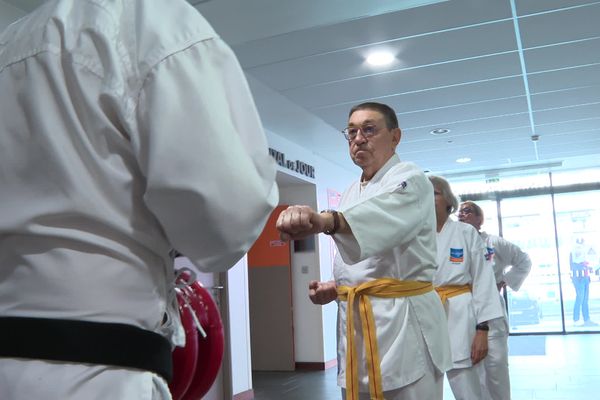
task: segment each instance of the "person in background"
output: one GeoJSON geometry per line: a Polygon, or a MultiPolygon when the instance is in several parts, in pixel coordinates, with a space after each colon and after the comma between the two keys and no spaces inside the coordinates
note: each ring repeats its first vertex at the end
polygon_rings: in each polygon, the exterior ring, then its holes
{"type": "Polygon", "coordinates": [[[588,256],[594,250],[590,247],[587,247],[583,238],[577,238],[569,255],[571,278],[575,290],[576,296],[574,304],[573,317],[573,323],[578,326],[589,327],[599,325],[590,319],[589,308],[589,288],[591,279],[590,275],[592,270],[588,256]],[[581,315],[583,318],[583,323],[578,325],[581,315]]]}
{"type": "Polygon", "coordinates": [[[531,270],[531,261],[528,255],[517,246],[501,237],[487,233],[481,230],[484,219],[483,210],[474,201],[465,201],[460,206],[458,214],[459,221],[472,225],[479,233],[486,245],[487,257],[492,263],[493,270],[501,304],[504,311],[504,318],[491,321],[489,325],[490,329],[488,335],[488,354],[483,363],[484,367],[479,370],[483,395],[482,399],[507,400],[511,398],[510,382],[508,360],[508,338],[509,334],[505,303],[502,291],[507,286],[514,291],[518,291],[531,270]]]}
{"type": "Polygon", "coordinates": [[[334,280],[327,282],[312,281],[309,285],[309,298],[316,304],[326,304],[338,299],[338,380],[344,399],[429,400],[441,399],[443,395],[443,373],[451,366],[446,321],[443,308],[431,284],[436,267],[435,254],[435,219],[432,188],[422,170],[412,163],[401,161],[396,153],[401,134],[395,112],[389,106],[378,103],[363,103],[350,109],[347,128],[343,130],[353,162],[362,169],[361,178],[347,189],[341,199],[339,210],[319,213],[307,206],[292,206],[281,213],[276,224],[283,240],[294,240],[320,233],[330,234],[339,249],[334,262],[334,280]]]}
{"type": "Polygon", "coordinates": [[[175,272],[168,252],[175,247],[204,272],[226,271],[242,257],[260,233],[278,198],[274,165],[258,115],[242,71],[231,49],[222,41],[202,16],[185,0],[49,0],[0,34],[0,257],[0,398],[9,400],[124,399],[130,400],[171,399],[168,387],[172,346],[182,345],[185,337],[179,318],[174,287],[175,272]]]}
{"type": "Polygon", "coordinates": [[[478,370],[482,367],[481,362],[487,356],[489,323],[504,315],[497,291],[492,269],[486,258],[485,246],[477,231],[470,225],[450,219],[450,215],[454,213],[458,207],[458,201],[452,192],[449,184],[443,177],[429,176],[434,189],[437,224],[437,257],[438,267],[434,279],[434,284],[445,306],[452,352],[453,367],[447,373],[449,383],[456,400],[481,400],[482,396],[478,370]]]}

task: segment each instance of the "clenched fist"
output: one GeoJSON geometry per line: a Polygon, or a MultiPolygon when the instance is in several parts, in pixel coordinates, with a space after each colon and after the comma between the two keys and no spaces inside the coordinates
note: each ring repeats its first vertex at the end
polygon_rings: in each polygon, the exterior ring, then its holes
{"type": "Polygon", "coordinates": [[[315,211],[310,206],[294,205],[289,207],[280,214],[276,223],[276,227],[280,234],[281,239],[286,241],[291,240],[296,240],[304,238],[310,235],[317,234],[324,231],[326,222],[324,216],[315,211]]]}

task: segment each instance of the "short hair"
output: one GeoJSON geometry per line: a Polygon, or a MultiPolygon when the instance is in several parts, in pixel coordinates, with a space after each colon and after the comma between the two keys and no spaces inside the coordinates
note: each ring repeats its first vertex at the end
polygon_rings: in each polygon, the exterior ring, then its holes
{"type": "Polygon", "coordinates": [[[466,200],[462,202],[462,205],[467,205],[473,210],[475,215],[479,217],[482,217],[482,221],[484,217],[484,213],[481,207],[471,200],[466,200]]]}
{"type": "Polygon", "coordinates": [[[458,200],[452,191],[450,185],[447,180],[440,176],[430,175],[429,179],[435,188],[436,187],[440,189],[443,197],[448,205],[447,211],[449,215],[454,213],[458,208],[458,200]]]}
{"type": "Polygon", "coordinates": [[[349,113],[348,118],[350,118],[354,112],[365,109],[379,112],[383,115],[385,120],[386,126],[389,130],[399,128],[398,120],[395,111],[391,107],[387,105],[382,103],[372,102],[365,102],[352,107],[349,113]]]}

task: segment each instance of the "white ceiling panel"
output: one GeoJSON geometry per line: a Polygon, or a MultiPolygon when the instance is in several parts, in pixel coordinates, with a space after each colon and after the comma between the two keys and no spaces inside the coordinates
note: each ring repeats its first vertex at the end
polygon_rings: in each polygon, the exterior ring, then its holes
{"type": "Polygon", "coordinates": [[[593,103],[600,103],[600,85],[592,85],[594,86],[581,87],[550,92],[540,93],[531,96],[531,103],[534,111],[539,110],[551,109],[593,103]]]}
{"type": "Polygon", "coordinates": [[[443,126],[429,124],[429,121],[423,121],[424,125],[418,128],[404,128],[405,134],[414,135],[425,137],[430,134],[430,130],[437,128],[446,128],[457,134],[492,132],[500,130],[510,129],[524,127],[529,127],[530,118],[528,113],[520,113],[518,114],[476,119],[469,121],[463,121],[450,123],[443,126]]]}
{"type": "Polygon", "coordinates": [[[518,15],[521,16],[525,15],[550,11],[589,4],[597,3],[599,2],[596,0],[525,0],[515,0],[518,15]]]}
{"type": "Polygon", "coordinates": [[[528,73],[539,72],[558,69],[562,69],[575,66],[582,66],[590,64],[600,64],[600,37],[580,41],[532,49],[524,51],[524,57],[528,73]]]}
{"type": "Polygon", "coordinates": [[[560,43],[596,37],[600,37],[600,3],[593,3],[587,5],[550,12],[519,18],[520,31],[522,41],[524,48],[546,45],[556,43],[560,43]]]}
{"type": "Polygon", "coordinates": [[[516,143],[526,142],[530,140],[530,136],[527,131],[526,127],[505,130],[500,134],[498,131],[493,134],[489,133],[475,133],[464,135],[444,135],[443,137],[430,135],[429,136],[412,140],[403,136],[401,143],[403,153],[418,153],[424,151],[435,151],[450,152],[452,156],[456,149],[463,149],[480,146],[486,149],[500,147],[512,146],[516,143]]]}
{"type": "Polygon", "coordinates": [[[554,123],[544,124],[537,124],[537,129],[536,133],[542,135],[548,134],[548,135],[568,133],[574,136],[580,132],[585,133],[591,130],[597,129],[600,125],[600,116],[593,116],[595,117],[578,120],[567,120],[554,123]]]}
{"type": "MultiPolygon", "coordinates": [[[[402,0],[363,1],[359,0],[210,0],[196,6],[234,50],[247,74],[265,129],[358,174],[348,157],[348,145],[339,130],[346,125],[348,111],[353,105],[365,101],[388,102],[396,111],[404,133],[398,151],[401,156],[437,173],[468,174],[472,171],[534,164],[541,165],[549,161],[565,160],[564,164],[600,168],[600,0],[402,0]],[[366,53],[381,48],[392,49],[398,58],[396,63],[384,68],[368,68],[364,62],[366,53]],[[451,129],[447,135],[433,136],[430,131],[437,128],[451,129]],[[519,29],[514,26],[511,1],[515,2],[519,29]],[[470,164],[456,164],[457,157],[472,157],[470,164]],[[530,138],[535,133],[541,136],[536,146],[530,138]]],[[[0,0],[0,14],[8,23],[17,18],[16,8],[27,12],[44,0],[0,0]]]]}
{"type": "Polygon", "coordinates": [[[568,68],[540,73],[528,74],[528,82],[530,90],[532,94],[543,92],[561,90],[573,88],[591,86],[600,84],[600,64],[568,68]]]}
{"type": "Polygon", "coordinates": [[[534,112],[534,118],[537,124],[548,124],[558,122],[584,119],[589,118],[594,118],[600,116],[600,102],[591,104],[560,108],[534,112]]]}
{"type": "Polygon", "coordinates": [[[592,151],[599,155],[600,151],[600,134],[596,134],[583,137],[575,141],[571,139],[570,141],[566,138],[552,142],[552,138],[549,139],[550,143],[540,143],[538,146],[538,152],[540,157],[547,158],[562,158],[562,159],[587,155],[592,151]]]}
{"type": "Polygon", "coordinates": [[[403,125],[408,129],[419,126],[425,121],[428,121],[430,125],[445,126],[455,122],[466,121],[496,117],[503,115],[512,115],[522,113],[527,113],[528,109],[525,96],[512,98],[488,101],[447,107],[416,112],[405,113],[398,116],[403,121],[403,125]],[[506,113],[500,115],[498,113],[506,113]]]}
{"type": "MultiPolygon", "coordinates": [[[[520,76],[511,78],[483,81],[411,93],[389,96],[384,101],[398,112],[400,124],[404,126],[402,113],[420,111],[456,105],[465,105],[495,99],[505,99],[525,95],[525,91],[522,78],[520,76]]],[[[339,121],[337,125],[345,123],[349,109],[347,104],[342,104],[320,109],[319,114],[324,120],[333,121],[339,121]]]]}
{"type": "MultiPolygon", "coordinates": [[[[244,67],[248,68],[280,61],[338,51],[356,47],[378,45],[383,42],[455,29],[510,18],[510,6],[508,2],[492,0],[453,0],[424,7],[420,7],[363,18],[356,18],[343,22],[318,26],[308,29],[291,31],[286,30],[260,40],[255,40],[252,34],[240,35],[239,41],[229,40],[244,67]]],[[[271,24],[273,15],[268,13],[258,16],[252,15],[253,19],[243,14],[243,10],[237,10],[244,16],[242,22],[230,17],[211,19],[212,13],[205,14],[218,32],[223,31],[228,32],[246,24],[250,25],[271,24]],[[229,27],[235,23],[238,27],[229,27]]],[[[330,7],[329,15],[337,15],[339,10],[328,0],[316,0],[330,7]]],[[[227,9],[216,2],[198,6],[199,10],[203,11],[209,7],[227,9]]],[[[255,3],[244,0],[250,8],[255,3]]],[[[355,0],[349,3],[367,3],[359,0],[355,0]]],[[[302,6],[310,7],[303,1],[302,6]]],[[[375,5],[375,1],[367,4],[375,5]]],[[[403,3],[395,0],[398,5],[403,3]]]]}
{"type": "Polygon", "coordinates": [[[308,57],[298,58],[246,69],[252,74],[272,87],[282,91],[305,86],[355,78],[375,73],[366,63],[365,59],[369,52],[384,49],[396,55],[397,61],[388,68],[375,70],[379,74],[394,70],[401,70],[415,67],[431,65],[456,60],[466,59],[499,53],[515,51],[517,47],[514,39],[513,26],[510,20],[482,26],[476,26],[448,32],[391,41],[381,45],[364,48],[353,48],[333,53],[324,53],[308,57]],[[448,43],[457,43],[450,47],[448,43]]]}
{"type": "Polygon", "coordinates": [[[400,94],[487,80],[516,76],[521,72],[518,61],[518,53],[513,53],[497,55],[424,67],[401,70],[324,84],[299,88],[282,92],[288,97],[310,110],[316,110],[333,105],[342,104],[349,105],[371,99],[388,97],[400,94]]]}

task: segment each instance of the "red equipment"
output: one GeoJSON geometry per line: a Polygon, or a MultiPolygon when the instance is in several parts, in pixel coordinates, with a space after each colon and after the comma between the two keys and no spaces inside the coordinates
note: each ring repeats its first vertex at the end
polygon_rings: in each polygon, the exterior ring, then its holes
{"type": "Polygon", "coordinates": [[[197,281],[187,285],[180,285],[189,281],[189,274],[184,272],[180,276],[177,281],[181,288],[177,289],[179,308],[186,335],[186,347],[178,348],[173,352],[174,374],[173,380],[169,386],[174,400],[200,400],[210,389],[220,369],[224,350],[224,335],[222,321],[216,304],[208,291],[197,281]],[[186,316],[186,311],[191,318],[190,306],[206,334],[206,338],[201,335],[192,318],[190,330],[190,322],[186,316]],[[188,340],[191,344],[188,349],[188,340]]]}

